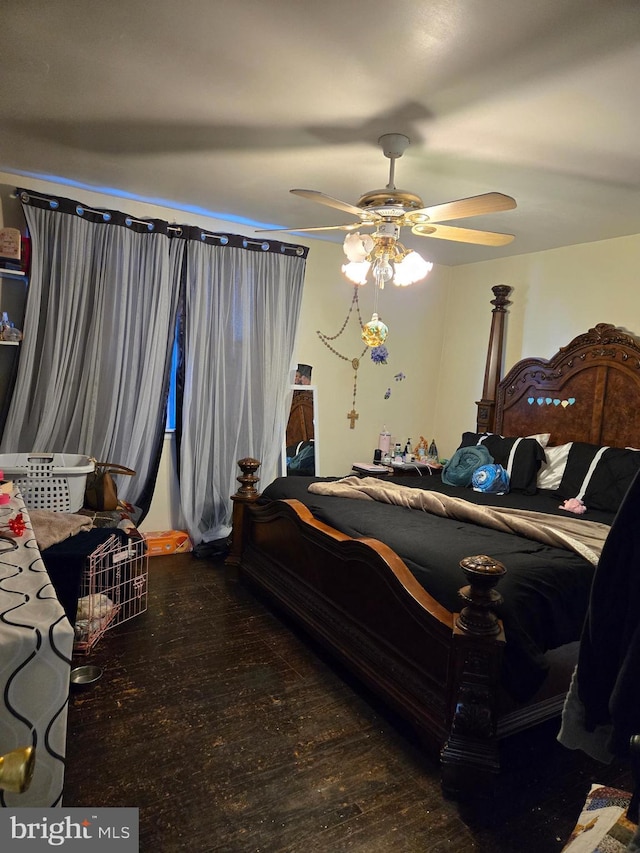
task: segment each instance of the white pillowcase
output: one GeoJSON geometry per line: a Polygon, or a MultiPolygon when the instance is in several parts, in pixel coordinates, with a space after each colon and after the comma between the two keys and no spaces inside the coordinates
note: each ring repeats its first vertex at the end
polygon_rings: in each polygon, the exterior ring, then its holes
{"type": "Polygon", "coordinates": [[[534,439],[538,441],[543,448],[546,448],[550,439],[550,433],[544,433],[540,434],[534,434],[525,437],[534,439]]]}
{"type": "Polygon", "coordinates": [[[568,455],[573,443],[570,442],[565,444],[551,447],[545,447],[546,462],[542,463],[537,476],[537,485],[539,489],[557,490],[560,486],[567,462],[568,455]]]}

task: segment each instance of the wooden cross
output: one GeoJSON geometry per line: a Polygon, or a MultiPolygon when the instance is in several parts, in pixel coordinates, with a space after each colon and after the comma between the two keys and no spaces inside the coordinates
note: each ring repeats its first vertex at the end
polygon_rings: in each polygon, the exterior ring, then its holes
{"type": "Polygon", "coordinates": [[[348,413],[347,418],[350,419],[350,429],[354,429],[355,427],[355,422],[359,417],[358,413],[357,413],[353,407],[350,413],[348,413]]]}

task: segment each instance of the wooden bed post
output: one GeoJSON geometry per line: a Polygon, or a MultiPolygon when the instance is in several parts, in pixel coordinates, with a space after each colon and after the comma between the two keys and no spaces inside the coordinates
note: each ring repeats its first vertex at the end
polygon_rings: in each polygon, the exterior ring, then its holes
{"type": "Polygon", "coordinates": [[[497,735],[497,693],[500,682],[502,657],[505,641],[502,626],[493,609],[502,602],[502,596],[493,588],[507,571],[501,563],[485,555],[466,557],[460,564],[470,583],[458,592],[466,605],[454,619],[453,642],[452,676],[449,688],[449,707],[450,721],[448,738],[441,752],[443,791],[449,795],[482,794],[488,783],[500,770],[497,735]]]}
{"type": "Polygon", "coordinates": [[[497,389],[501,376],[503,357],[505,317],[509,303],[508,297],[512,288],[506,285],[497,285],[492,287],[495,298],[490,302],[495,306],[492,312],[492,318],[485,370],[483,390],[481,401],[475,402],[478,408],[476,429],[477,433],[486,432],[492,432],[495,425],[495,405],[497,389]]]}
{"type": "Polygon", "coordinates": [[[229,553],[225,560],[228,578],[236,580],[238,577],[238,568],[241,562],[244,538],[244,517],[246,505],[256,502],[260,496],[256,486],[260,479],[255,474],[260,465],[258,460],[251,458],[243,458],[237,462],[243,474],[236,479],[242,484],[238,491],[230,497],[233,502],[232,531],[232,540],[229,553]]]}

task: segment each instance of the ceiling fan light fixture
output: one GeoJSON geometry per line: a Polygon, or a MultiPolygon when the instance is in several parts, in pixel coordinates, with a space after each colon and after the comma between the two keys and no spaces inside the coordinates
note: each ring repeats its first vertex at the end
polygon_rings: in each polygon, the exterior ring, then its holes
{"type": "Polygon", "coordinates": [[[342,265],[341,270],[347,279],[353,283],[359,285],[365,285],[367,282],[367,275],[371,267],[371,263],[365,260],[363,261],[351,261],[342,265]]]}
{"type": "Polygon", "coordinates": [[[405,287],[422,280],[428,275],[433,268],[433,263],[425,260],[418,252],[411,250],[400,260],[396,262],[393,281],[396,286],[405,287]]]}
{"type": "Polygon", "coordinates": [[[427,261],[417,252],[413,250],[407,251],[395,235],[389,236],[385,233],[376,232],[373,236],[356,233],[347,235],[344,241],[343,247],[349,262],[342,265],[341,269],[346,278],[353,283],[361,286],[367,284],[367,277],[370,272],[376,286],[382,290],[386,282],[393,280],[394,284],[401,287],[408,286],[424,279],[433,268],[433,264],[427,261]]]}
{"type": "Polygon", "coordinates": [[[374,247],[374,241],[370,234],[362,234],[358,231],[346,235],[343,244],[343,249],[349,261],[354,262],[360,262],[365,261],[374,247]]]}

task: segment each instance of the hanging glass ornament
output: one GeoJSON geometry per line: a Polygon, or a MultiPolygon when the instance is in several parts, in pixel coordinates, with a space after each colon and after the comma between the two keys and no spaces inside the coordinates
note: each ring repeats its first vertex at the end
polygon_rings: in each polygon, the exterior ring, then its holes
{"type": "Polygon", "coordinates": [[[362,327],[362,340],[370,347],[374,347],[382,345],[386,339],[389,331],[387,326],[381,321],[376,313],[374,313],[371,320],[362,327]]]}

